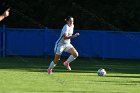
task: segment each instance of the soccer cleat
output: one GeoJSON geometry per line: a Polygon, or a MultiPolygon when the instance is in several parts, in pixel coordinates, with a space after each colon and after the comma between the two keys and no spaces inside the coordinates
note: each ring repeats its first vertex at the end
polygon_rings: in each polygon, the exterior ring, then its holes
{"type": "Polygon", "coordinates": [[[65,67],[66,65],[66,67],[70,72],[71,68],[71,66],[70,68],[69,63],[65,62],[63,63],[65,67]]]}
{"type": "Polygon", "coordinates": [[[48,68],[48,70],[47,70],[49,75],[53,74],[52,73],[52,69],[48,68]]]}

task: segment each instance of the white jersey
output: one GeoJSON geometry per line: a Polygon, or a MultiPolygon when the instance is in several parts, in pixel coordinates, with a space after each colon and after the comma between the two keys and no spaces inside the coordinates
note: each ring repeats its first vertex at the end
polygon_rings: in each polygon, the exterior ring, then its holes
{"type": "Polygon", "coordinates": [[[63,27],[59,38],[56,42],[56,44],[70,44],[71,40],[70,42],[70,39],[65,39],[64,41],[64,36],[62,35],[67,34],[68,36],[72,36],[74,27],[74,25],[70,27],[69,28],[68,24],[65,24],[63,27]]]}

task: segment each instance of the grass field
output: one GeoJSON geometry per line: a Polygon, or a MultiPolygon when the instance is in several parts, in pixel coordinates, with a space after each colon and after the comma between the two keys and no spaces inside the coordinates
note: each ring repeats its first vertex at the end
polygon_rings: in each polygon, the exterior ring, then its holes
{"type": "Polygon", "coordinates": [[[13,57],[9,57],[7,58],[0,58],[0,93],[140,93],[140,61],[138,60],[130,60],[110,59],[103,60],[101,59],[92,59],[80,58],[76,60],[71,64],[72,70],[73,71],[67,71],[65,67],[61,64],[63,60],[64,62],[65,58],[61,60],[59,64],[56,67],[53,72],[53,75],[49,76],[47,73],[47,69],[49,64],[51,59],[53,58],[23,58],[13,57]],[[97,71],[100,67],[105,68],[107,72],[107,76],[103,77],[101,77],[97,76],[97,71]]]}

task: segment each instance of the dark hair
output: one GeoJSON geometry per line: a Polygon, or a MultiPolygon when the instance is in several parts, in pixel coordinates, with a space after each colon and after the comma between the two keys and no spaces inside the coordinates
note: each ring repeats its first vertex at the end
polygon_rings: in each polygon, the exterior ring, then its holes
{"type": "Polygon", "coordinates": [[[71,16],[69,16],[65,18],[65,21],[67,21],[71,18],[74,18],[71,16]]]}

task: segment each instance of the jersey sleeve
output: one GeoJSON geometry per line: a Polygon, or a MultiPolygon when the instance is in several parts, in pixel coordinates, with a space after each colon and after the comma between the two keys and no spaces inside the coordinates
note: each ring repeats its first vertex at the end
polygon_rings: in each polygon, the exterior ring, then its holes
{"type": "Polygon", "coordinates": [[[64,34],[68,34],[68,27],[69,26],[65,25],[62,30],[63,35],[64,34]]]}

